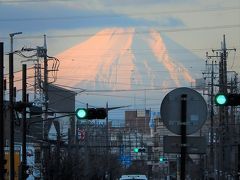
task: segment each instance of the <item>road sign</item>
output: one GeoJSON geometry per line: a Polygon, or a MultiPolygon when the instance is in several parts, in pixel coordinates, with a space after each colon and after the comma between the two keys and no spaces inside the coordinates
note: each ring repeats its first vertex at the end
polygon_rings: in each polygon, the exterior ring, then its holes
{"type": "MultiPolygon", "coordinates": [[[[187,138],[187,142],[186,147],[188,155],[189,154],[204,154],[206,153],[207,143],[206,138],[202,136],[201,137],[193,136],[188,136],[187,138]]],[[[164,147],[164,153],[181,153],[181,136],[164,136],[163,141],[164,147]]]]}
{"type": "Polygon", "coordinates": [[[132,164],[131,155],[121,155],[120,158],[121,163],[127,167],[128,167],[132,164]]]}
{"type": "Polygon", "coordinates": [[[165,126],[166,126],[168,130],[176,134],[180,135],[181,133],[180,126],[181,128],[181,97],[183,94],[187,95],[186,110],[187,108],[186,117],[186,129],[187,127],[186,134],[191,134],[197,132],[202,126],[206,120],[207,118],[207,105],[204,99],[201,94],[194,90],[189,88],[183,87],[175,89],[167,94],[164,98],[161,105],[160,111],[161,113],[161,117],[165,126]]]}

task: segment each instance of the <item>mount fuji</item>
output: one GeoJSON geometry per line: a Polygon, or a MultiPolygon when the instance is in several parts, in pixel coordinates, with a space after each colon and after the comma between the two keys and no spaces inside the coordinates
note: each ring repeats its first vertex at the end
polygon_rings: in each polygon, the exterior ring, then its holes
{"type": "Polygon", "coordinates": [[[195,82],[195,79],[200,72],[200,68],[202,61],[196,56],[188,50],[179,45],[166,36],[153,29],[145,32],[139,32],[133,28],[124,29],[118,28],[114,28],[110,29],[106,29],[99,32],[85,41],[56,55],[61,62],[58,74],[58,79],[57,83],[60,84],[75,87],[80,87],[89,90],[117,90],[121,89],[128,90],[132,90],[140,88],[163,88],[187,86],[195,82]]]}
{"type": "Polygon", "coordinates": [[[195,83],[195,79],[199,78],[204,62],[189,50],[176,43],[167,36],[153,29],[145,31],[141,31],[133,28],[113,28],[102,30],[83,42],[72,47],[58,54],[57,58],[61,61],[56,84],[66,87],[73,87],[78,93],[76,106],[80,106],[84,103],[95,106],[105,106],[107,102],[113,106],[126,105],[130,105],[130,108],[139,109],[151,108],[153,110],[158,111],[162,100],[166,93],[175,88],[184,86],[189,87],[195,83]]]}

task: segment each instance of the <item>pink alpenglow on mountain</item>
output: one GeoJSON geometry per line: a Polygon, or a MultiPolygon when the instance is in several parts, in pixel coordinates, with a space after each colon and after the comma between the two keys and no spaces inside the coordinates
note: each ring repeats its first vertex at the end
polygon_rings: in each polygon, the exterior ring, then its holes
{"type": "Polygon", "coordinates": [[[131,70],[134,69],[134,65],[133,61],[134,57],[131,50],[132,40],[133,42],[134,29],[107,29],[98,33],[86,41],[67,50],[56,56],[61,60],[61,66],[60,66],[58,75],[59,83],[72,86],[83,85],[89,85],[96,88],[97,84],[105,84],[112,89],[123,88],[131,89],[131,78],[127,79],[126,77],[130,77],[132,72],[131,70]]]}
{"type": "Polygon", "coordinates": [[[57,84],[84,88],[89,89],[109,89],[113,90],[124,89],[128,90],[130,89],[148,87],[177,87],[190,84],[195,81],[193,76],[196,72],[190,72],[186,66],[188,63],[183,64],[185,60],[180,61],[174,59],[169,52],[167,47],[165,43],[166,36],[164,38],[155,30],[151,30],[147,32],[139,32],[133,28],[122,29],[120,28],[114,28],[110,29],[106,29],[99,32],[85,41],[56,55],[61,62],[58,74],[57,84]]]}

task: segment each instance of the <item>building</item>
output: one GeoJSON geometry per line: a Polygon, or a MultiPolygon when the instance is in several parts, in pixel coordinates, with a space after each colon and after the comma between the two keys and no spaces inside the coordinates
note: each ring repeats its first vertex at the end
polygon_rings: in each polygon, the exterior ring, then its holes
{"type": "Polygon", "coordinates": [[[76,134],[75,124],[75,97],[76,93],[73,91],[68,90],[64,88],[60,87],[50,84],[48,88],[48,95],[49,101],[48,106],[50,113],[51,111],[53,115],[52,117],[50,116],[49,118],[50,120],[46,122],[45,129],[46,136],[48,136],[49,131],[51,127],[55,127],[57,132],[63,141],[68,139],[73,143],[75,138],[74,138],[76,134]],[[68,138],[68,135],[70,135],[70,138],[68,138]],[[52,122],[55,121],[55,123],[52,122]]]}
{"type": "Polygon", "coordinates": [[[130,131],[134,130],[138,132],[140,132],[144,134],[150,134],[150,129],[149,125],[150,117],[150,110],[128,110],[130,111],[125,111],[125,128],[129,130],[130,131]]]}

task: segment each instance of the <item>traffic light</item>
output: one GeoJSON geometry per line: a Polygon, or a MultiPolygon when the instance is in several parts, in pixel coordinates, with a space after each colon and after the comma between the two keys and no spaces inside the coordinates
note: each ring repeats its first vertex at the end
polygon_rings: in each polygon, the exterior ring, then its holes
{"type": "Polygon", "coordinates": [[[227,93],[229,94],[220,93],[215,96],[215,101],[216,105],[221,106],[236,106],[240,105],[240,94],[233,94],[227,93]]]}
{"type": "Polygon", "coordinates": [[[164,163],[167,162],[168,159],[166,157],[162,156],[161,155],[159,159],[160,163],[164,163]]]}
{"type": "Polygon", "coordinates": [[[107,110],[104,108],[78,108],[75,113],[78,119],[105,119],[107,116],[107,110]]]}
{"type": "Polygon", "coordinates": [[[132,150],[136,153],[140,153],[138,152],[144,153],[145,152],[145,148],[143,147],[139,148],[135,148],[132,150]]]}
{"type": "Polygon", "coordinates": [[[138,148],[134,148],[133,150],[136,154],[137,152],[138,154],[139,150],[138,148]]]}

